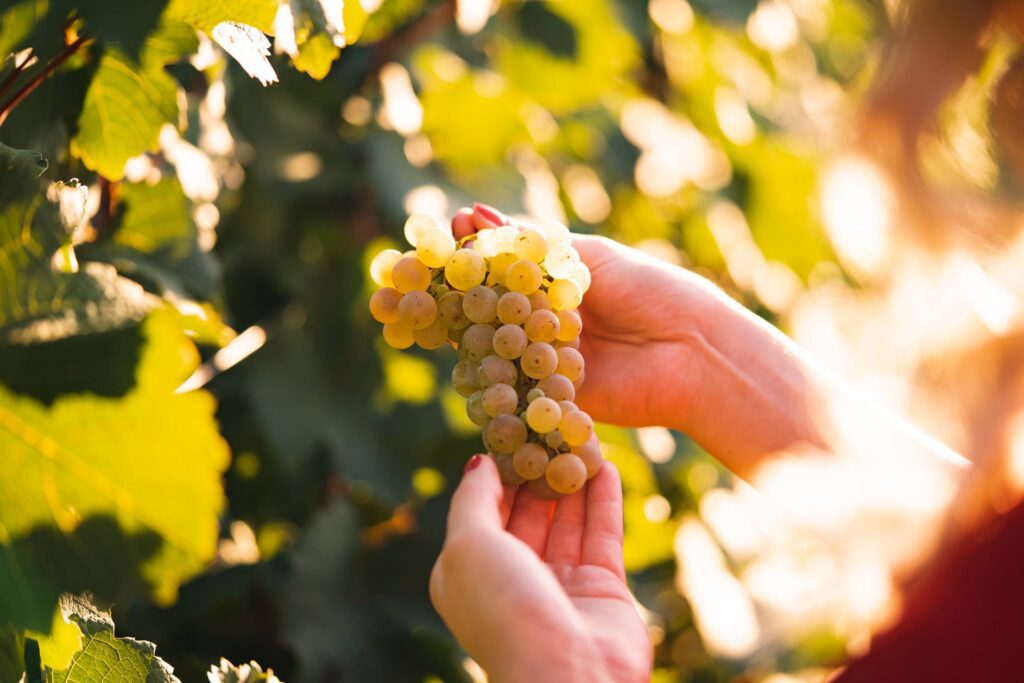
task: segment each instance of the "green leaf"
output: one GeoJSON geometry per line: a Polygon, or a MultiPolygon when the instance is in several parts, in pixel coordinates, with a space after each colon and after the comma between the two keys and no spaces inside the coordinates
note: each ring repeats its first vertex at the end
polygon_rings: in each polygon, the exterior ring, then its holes
{"type": "Polygon", "coordinates": [[[168,248],[173,256],[184,257],[195,240],[196,230],[189,213],[189,205],[180,183],[176,178],[169,176],[152,185],[144,182],[121,185],[121,200],[124,210],[119,227],[114,234],[114,242],[147,253],[152,253],[158,249],[168,248]]]}
{"type": "Polygon", "coordinates": [[[24,652],[24,638],[21,633],[13,629],[0,629],[0,681],[19,681],[25,671],[24,652]]]}
{"type": "Polygon", "coordinates": [[[298,46],[298,53],[292,58],[292,62],[296,69],[303,72],[317,80],[321,80],[327,76],[334,61],[339,56],[341,51],[327,34],[321,33],[313,36],[298,46]]]}
{"type": "Polygon", "coordinates": [[[88,264],[77,272],[71,272],[69,239],[84,214],[84,188],[57,183],[46,190],[39,176],[47,166],[39,155],[0,145],[0,342],[30,342],[118,328],[139,321],[149,306],[140,287],[117,276],[113,268],[99,264],[88,264]],[[63,249],[63,270],[54,266],[54,254],[63,249]]]}
{"type": "Polygon", "coordinates": [[[211,29],[211,37],[239,63],[250,76],[257,79],[264,85],[277,82],[279,78],[268,60],[271,45],[266,36],[257,29],[249,25],[233,22],[222,22],[211,29]]]}
{"type": "MultiPolygon", "coordinates": [[[[60,670],[65,669],[69,666],[75,654],[82,649],[82,632],[76,623],[68,618],[63,607],[59,605],[55,610],[49,633],[43,633],[30,630],[26,631],[26,636],[36,640],[39,647],[40,659],[42,666],[60,670]]],[[[66,600],[62,598],[61,602],[65,604],[66,600]]]]}
{"type": "Polygon", "coordinates": [[[66,669],[58,670],[45,666],[43,673],[44,683],[158,683],[181,683],[173,674],[173,669],[155,654],[156,646],[150,642],[115,636],[113,623],[107,615],[99,612],[84,600],[64,597],[62,607],[69,619],[77,624],[83,635],[83,648],[74,655],[66,669]]]}
{"type": "Polygon", "coordinates": [[[278,0],[172,0],[167,11],[167,16],[187,23],[208,33],[219,23],[228,21],[247,24],[265,32],[272,32],[274,18],[279,4],[278,0]]]}
{"type": "Polygon", "coordinates": [[[216,428],[213,399],[205,392],[173,393],[198,364],[198,353],[167,311],[156,311],[142,326],[148,342],[137,368],[135,387],[122,398],[106,398],[88,394],[64,395],[48,407],[0,386],[0,471],[6,473],[0,483],[0,567],[0,623],[47,631],[59,592],[93,590],[99,599],[108,600],[136,591],[151,591],[160,602],[172,600],[181,581],[199,572],[214,555],[223,496],[220,477],[228,461],[228,450],[216,428]]]}
{"type": "Polygon", "coordinates": [[[212,666],[208,676],[210,683],[281,683],[280,679],[275,676],[272,670],[263,671],[259,664],[254,661],[236,666],[226,659],[222,658],[219,666],[212,666]]]}
{"type": "Polygon", "coordinates": [[[78,131],[72,142],[72,150],[86,166],[111,180],[119,180],[123,177],[125,162],[131,157],[157,149],[160,130],[165,123],[175,123],[178,117],[177,90],[174,80],[158,66],[150,65],[142,69],[118,49],[108,46],[90,85],[78,121],[78,131]]]}

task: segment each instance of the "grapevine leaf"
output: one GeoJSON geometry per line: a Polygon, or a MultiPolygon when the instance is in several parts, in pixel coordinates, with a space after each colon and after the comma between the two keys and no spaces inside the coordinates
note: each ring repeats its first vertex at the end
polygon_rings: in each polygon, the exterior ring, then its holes
{"type": "Polygon", "coordinates": [[[72,142],[72,149],[87,167],[112,180],[119,180],[123,177],[125,162],[131,157],[157,149],[160,130],[165,123],[175,123],[178,115],[177,90],[173,79],[157,65],[148,64],[142,69],[118,49],[108,46],[88,89],[78,121],[78,131],[72,142]]]}
{"type": "Polygon", "coordinates": [[[172,256],[183,257],[196,239],[196,230],[189,214],[188,203],[179,181],[173,177],[166,177],[153,185],[146,183],[122,184],[121,189],[121,200],[123,212],[119,226],[114,234],[114,242],[147,253],[152,253],[159,249],[168,249],[172,256]]]}
{"type": "Polygon", "coordinates": [[[58,670],[44,665],[43,676],[44,683],[92,683],[99,681],[114,683],[181,683],[173,674],[173,669],[155,654],[156,646],[150,642],[115,636],[113,623],[107,614],[101,613],[85,600],[66,596],[61,599],[61,608],[67,618],[76,624],[83,637],[81,649],[74,655],[66,668],[58,670]]]}
{"type": "Polygon", "coordinates": [[[215,26],[223,22],[233,22],[250,25],[263,32],[272,32],[273,22],[279,4],[279,0],[171,0],[166,16],[189,24],[207,33],[211,32],[215,26]]]}
{"type": "Polygon", "coordinates": [[[359,0],[290,0],[289,9],[293,17],[291,23],[295,34],[294,41],[299,48],[292,53],[292,64],[299,70],[318,80],[325,78],[334,62],[340,54],[341,48],[356,42],[365,26],[368,15],[359,0]]]}
{"type": "Polygon", "coordinates": [[[0,145],[0,342],[30,342],[118,328],[141,320],[148,305],[139,287],[117,276],[112,268],[99,264],[88,264],[78,272],[64,272],[54,266],[54,254],[67,245],[84,212],[83,188],[56,184],[43,195],[44,185],[38,177],[47,166],[39,155],[0,145]]]}
{"type": "Polygon", "coordinates": [[[334,61],[340,54],[340,50],[327,34],[317,34],[299,45],[297,54],[291,58],[295,68],[317,80],[321,80],[327,76],[334,61]]]}
{"type": "MultiPolygon", "coordinates": [[[[34,639],[38,642],[41,665],[54,669],[66,669],[70,664],[75,653],[82,649],[82,632],[76,623],[68,618],[63,606],[59,605],[55,610],[49,633],[43,633],[30,630],[26,631],[26,636],[34,639]]],[[[66,598],[62,597],[61,602],[65,602],[66,598]]]]}
{"type": "Polygon", "coordinates": [[[210,683],[281,683],[280,679],[269,668],[265,673],[259,664],[254,661],[236,666],[226,659],[221,658],[219,666],[212,666],[208,676],[210,683]]]}
{"type": "Polygon", "coordinates": [[[13,629],[0,629],[0,681],[20,681],[25,670],[24,655],[24,638],[21,633],[13,629]]]}
{"type": "Polygon", "coordinates": [[[264,34],[252,26],[234,22],[223,22],[212,28],[211,35],[216,42],[235,59],[250,76],[257,79],[264,86],[278,81],[278,77],[268,59],[271,44],[264,34]]]}
{"type": "Polygon", "coordinates": [[[0,385],[0,468],[5,474],[0,485],[0,532],[0,623],[47,631],[59,592],[91,590],[102,600],[113,600],[126,591],[149,590],[161,601],[172,600],[181,581],[199,571],[214,555],[223,494],[219,477],[227,462],[227,448],[217,430],[212,398],[204,392],[173,393],[199,362],[195,348],[182,333],[171,314],[160,310],[149,316],[142,326],[147,342],[136,372],[135,388],[117,400],[88,394],[61,395],[49,409],[30,397],[19,396],[0,385]]]}

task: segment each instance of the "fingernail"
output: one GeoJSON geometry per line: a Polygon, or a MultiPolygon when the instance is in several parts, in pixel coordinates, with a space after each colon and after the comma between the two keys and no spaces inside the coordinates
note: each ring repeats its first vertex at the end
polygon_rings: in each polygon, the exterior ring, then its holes
{"type": "Polygon", "coordinates": [[[467,462],[464,468],[464,474],[474,469],[479,466],[482,462],[484,456],[477,454],[471,457],[467,462]]]}
{"type": "Polygon", "coordinates": [[[490,228],[494,228],[507,224],[507,218],[495,208],[485,204],[479,203],[475,203],[473,207],[473,216],[474,222],[479,230],[490,228]]]}

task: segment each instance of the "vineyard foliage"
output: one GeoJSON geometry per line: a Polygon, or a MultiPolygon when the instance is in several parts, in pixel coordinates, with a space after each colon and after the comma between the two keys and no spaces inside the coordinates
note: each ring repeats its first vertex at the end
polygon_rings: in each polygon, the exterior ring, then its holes
{"type": "MultiPolygon", "coordinates": [[[[403,218],[413,210],[444,216],[473,200],[607,234],[699,270],[771,320],[822,271],[839,272],[815,200],[830,123],[858,93],[886,20],[881,8],[848,0],[769,1],[633,0],[458,2],[431,0],[0,0],[0,643],[0,681],[171,680],[468,681],[476,674],[429,606],[426,577],[442,541],[447,498],[480,437],[447,381],[455,355],[386,349],[366,309],[371,254],[400,243],[403,218]],[[771,288],[728,264],[714,217],[741,207],[771,288]]],[[[677,582],[673,537],[704,492],[727,479],[710,458],[681,434],[644,433],[601,425],[598,436],[626,482],[627,567],[657,644],[657,680],[718,681],[748,669],[789,671],[834,660],[842,641],[826,626],[785,642],[758,660],[717,658],[704,647],[677,582]]]]}

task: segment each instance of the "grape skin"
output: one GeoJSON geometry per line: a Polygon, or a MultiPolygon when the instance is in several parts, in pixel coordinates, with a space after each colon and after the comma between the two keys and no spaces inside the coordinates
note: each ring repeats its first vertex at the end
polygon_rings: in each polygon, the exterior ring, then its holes
{"type": "Polygon", "coordinates": [[[463,300],[463,312],[470,321],[477,323],[490,323],[496,318],[496,307],[499,297],[491,288],[484,286],[476,286],[465,293],[463,300]]]}
{"type": "Polygon", "coordinates": [[[556,336],[557,340],[563,342],[570,342],[576,339],[581,334],[583,326],[581,317],[577,311],[573,310],[562,310],[557,312],[557,316],[559,321],[559,330],[556,336]]]}
{"type": "Polygon", "coordinates": [[[383,336],[386,343],[390,346],[397,349],[402,350],[409,348],[415,341],[412,328],[401,320],[397,322],[385,324],[383,328],[383,336]]]}
{"type": "Polygon", "coordinates": [[[484,428],[488,425],[491,419],[484,409],[482,403],[483,395],[483,391],[476,391],[467,398],[466,409],[467,415],[472,422],[478,426],[484,428]]]}
{"type": "Polygon", "coordinates": [[[395,264],[402,258],[402,253],[394,249],[385,249],[376,255],[371,262],[370,267],[370,272],[371,280],[380,287],[393,287],[393,282],[391,274],[395,264]]]}
{"type": "Polygon", "coordinates": [[[593,434],[593,422],[589,415],[581,411],[577,410],[563,414],[560,422],[558,428],[562,433],[565,440],[570,446],[580,446],[587,442],[593,434]]]}
{"type": "Polygon", "coordinates": [[[429,285],[431,277],[430,270],[416,258],[405,256],[394,265],[391,276],[395,288],[404,294],[415,290],[426,290],[429,285]]]}
{"type": "Polygon", "coordinates": [[[559,328],[559,321],[557,315],[551,311],[547,310],[539,310],[531,313],[523,326],[530,341],[548,342],[549,343],[555,341],[559,328]]]}
{"type": "Polygon", "coordinates": [[[505,285],[512,291],[528,295],[533,293],[539,289],[543,281],[543,275],[541,269],[536,263],[524,259],[520,259],[509,266],[505,279],[505,285]]]}
{"type": "Polygon", "coordinates": [[[489,422],[485,431],[485,435],[490,446],[498,452],[511,454],[526,442],[527,430],[525,423],[518,417],[507,413],[500,414],[489,422]]]}
{"type": "Polygon", "coordinates": [[[514,238],[513,251],[519,258],[538,263],[542,262],[548,251],[548,246],[547,241],[543,233],[536,229],[532,228],[525,228],[514,238]]]}
{"type": "Polygon", "coordinates": [[[431,231],[439,230],[443,229],[437,221],[431,216],[426,214],[417,213],[409,216],[404,225],[403,231],[407,242],[414,247],[418,245],[421,234],[431,231]]]}
{"type": "Polygon", "coordinates": [[[500,479],[505,486],[519,486],[525,483],[527,480],[520,476],[515,469],[512,455],[501,453],[493,454],[493,455],[500,479]]]}
{"type": "Polygon", "coordinates": [[[490,270],[487,284],[491,285],[496,284],[504,285],[506,281],[506,276],[508,268],[519,259],[514,253],[505,252],[507,253],[500,253],[490,259],[490,270]]]}
{"type": "Polygon", "coordinates": [[[417,345],[426,350],[435,350],[444,346],[448,338],[448,330],[441,321],[436,319],[427,327],[413,330],[414,339],[417,345]]]}
{"type": "Polygon", "coordinates": [[[537,291],[527,296],[530,302],[532,311],[543,310],[553,311],[549,298],[545,292],[541,291],[537,291]]]}
{"type": "Polygon", "coordinates": [[[503,358],[510,360],[514,360],[520,357],[527,346],[529,342],[525,332],[520,326],[508,324],[500,327],[494,334],[492,340],[493,349],[495,353],[503,358]]]}
{"type": "Polygon", "coordinates": [[[540,435],[555,430],[559,425],[561,418],[561,411],[557,402],[550,398],[542,397],[531,401],[526,410],[526,419],[529,426],[540,435]]]}
{"type": "Polygon", "coordinates": [[[525,375],[533,379],[543,379],[556,371],[558,359],[556,351],[551,345],[543,342],[533,342],[526,347],[520,359],[520,365],[525,375]]]}
{"type": "Polygon", "coordinates": [[[603,457],[597,443],[592,439],[579,446],[572,447],[571,452],[579,457],[585,466],[588,479],[593,478],[601,468],[603,461],[603,457]]]}
{"type": "Polygon", "coordinates": [[[480,387],[487,387],[498,383],[510,385],[514,385],[518,378],[518,372],[513,362],[493,354],[482,359],[476,371],[477,383],[480,387]]]}
{"type": "Polygon", "coordinates": [[[556,372],[542,379],[538,382],[537,387],[543,391],[544,395],[556,401],[573,401],[575,398],[576,391],[571,381],[566,377],[556,372]]]}
{"type": "Polygon", "coordinates": [[[444,266],[449,258],[455,251],[455,241],[451,234],[443,229],[437,229],[421,232],[418,237],[418,242],[416,252],[421,262],[431,268],[440,268],[444,266]]]}
{"type": "Polygon", "coordinates": [[[378,290],[371,296],[369,304],[370,311],[375,320],[383,324],[398,322],[400,318],[398,310],[398,305],[403,295],[397,290],[391,287],[385,287],[378,290]]]}
{"type": "Polygon", "coordinates": [[[513,387],[507,384],[497,383],[489,386],[484,390],[482,399],[485,412],[491,417],[494,418],[502,414],[510,414],[515,412],[519,402],[518,395],[513,387]]]}
{"type": "Polygon", "coordinates": [[[545,471],[545,477],[552,490],[565,495],[574,493],[582,488],[587,479],[586,467],[579,457],[571,453],[562,453],[551,459],[545,471]]]}
{"type": "Polygon", "coordinates": [[[525,480],[532,480],[543,476],[548,463],[548,453],[543,447],[533,443],[525,443],[517,449],[513,455],[513,466],[517,474],[525,480]]]}
{"type": "Polygon", "coordinates": [[[582,378],[585,366],[584,358],[578,350],[570,347],[563,347],[556,350],[558,362],[556,371],[570,380],[575,383],[582,378]]]}
{"type": "Polygon", "coordinates": [[[528,319],[532,309],[529,298],[521,293],[510,291],[501,295],[497,303],[496,312],[499,320],[504,324],[521,325],[528,319]]]}
{"type": "Polygon", "coordinates": [[[580,304],[582,300],[582,290],[579,284],[573,280],[569,279],[555,279],[548,288],[547,292],[550,301],[554,310],[559,311],[576,309],[580,304]]]}
{"type": "Polygon", "coordinates": [[[492,342],[495,331],[490,325],[480,324],[473,324],[463,333],[462,342],[459,348],[464,357],[478,362],[491,353],[492,349],[492,342]]]}
{"type": "Polygon", "coordinates": [[[438,316],[448,328],[461,329],[468,326],[472,323],[465,315],[463,308],[463,293],[456,291],[451,291],[442,295],[438,301],[438,316]]]}
{"type": "Polygon", "coordinates": [[[455,365],[451,374],[451,381],[456,391],[461,395],[465,397],[469,397],[480,388],[476,379],[476,372],[479,364],[469,360],[460,360],[455,365]]]}
{"type": "Polygon", "coordinates": [[[448,259],[444,267],[446,280],[456,289],[466,291],[483,283],[486,276],[486,264],[482,256],[472,249],[461,248],[454,252],[448,259]]]}
{"type": "Polygon", "coordinates": [[[542,500],[554,500],[560,498],[561,494],[554,490],[549,484],[546,477],[541,477],[527,482],[528,489],[533,496],[542,500]]]}
{"type": "Polygon", "coordinates": [[[432,324],[437,315],[437,305],[433,297],[425,291],[415,290],[404,295],[398,305],[398,312],[401,320],[407,324],[413,329],[422,329],[432,324]]]}

